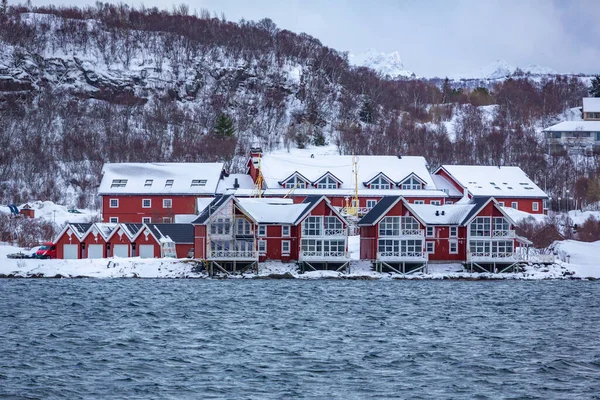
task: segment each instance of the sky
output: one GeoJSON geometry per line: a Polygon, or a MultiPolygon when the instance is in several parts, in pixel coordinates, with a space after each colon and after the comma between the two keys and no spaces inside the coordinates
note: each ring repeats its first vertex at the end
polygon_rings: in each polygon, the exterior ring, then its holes
{"type": "MultiPolygon", "coordinates": [[[[514,66],[525,67],[534,64],[552,69],[560,73],[600,74],[600,19],[600,0],[351,0],[199,0],[191,1],[143,0],[145,7],[172,8],[174,4],[187,4],[191,11],[205,9],[234,21],[270,18],[282,29],[306,33],[317,38],[325,45],[341,51],[359,54],[371,49],[387,53],[398,51],[405,68],[421,76],[456,76],[476,72],[497,60],[503,60],[514,66]]],[[[77,5],[94,4],[96,0],[32,0],[32,5],[77,5]]],[[[130,0],[121,2],[137,6],[143,2],[130,0]]]]}

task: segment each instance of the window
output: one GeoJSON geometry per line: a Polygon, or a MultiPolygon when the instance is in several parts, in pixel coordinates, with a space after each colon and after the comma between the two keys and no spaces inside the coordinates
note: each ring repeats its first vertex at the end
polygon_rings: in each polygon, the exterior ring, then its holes
{"type": "Polygon", "coordinates": [[[334,257],[345,256],[345,240],[323,240],[323,246],[324,256],[334,257]]]}
{"type": "Polygon", "coordinates": [[[211,234],[222,234],[229,235],[231,231],[231,221],[230,219],[222,218],[218,218],[213,221],[210,225],[211,234]]]}
{"type": "Polygon", "coordinates": [[[380,253],[380,256],[398,256],[400,249],[400,241],[398,240],[380,239],[378,242],[378,253],[380,253]]]}
{"type": "Polygon", "coordinates": [[[418,234],[419,228],[420,228],[419,224],[415,218],[410,216],[408,217],[403,217],[401,218],[401,222],[402,234],[405,235],[418,234]]]}
{"type": "Polygon", "coordinates": [[[450,227],[449,230],[449,235],[452,239],[453,238],[457,237],[457,227],[450,227]]]}
{"type": "Polygon", "coordinates": [[[403,240],[400,242],[401,246],[401,253],[407,256],[421,256],[422,254],[422,241],[420,240],[403,240]]]}
{"type": "Polygon", "coordinates": [[[119,200],[117,199],[110,199],[109,202],[109,207],[112,208],[118,208],[119,206],[119,200]]]}
{"type": "Polygon", "coordinates": [[[328,216],[324,218],[325,227],[324,225],[325,233],[324,231],[325,236],[327,236],[340,235],[344,233],[343,230],[343,225],[342,223],[337,217],[333,216],[328,216]]]}
{"type": "Polygon", "coordinates": [[[290,235],[290,226],[288,225],[283,225],[282,228],[282,237],[289,237],[290,235]]]}
{"type": "Polygon", "coordinates": [[[306,188],[307,184],[304,180],[295,175],[289,179],[285,182],[284,183],[284,187],[287,188],[292,188],[296,187],[297,188],[306,188]]]}
{"type": "Polygon", "coordinates": [[[173,179],[169,179],[167,180],[166,180],[165,184],[165,188],[169,187],[169,188],[173,186],[174,181],[173,179]]]}
{"type": "Polygon", "coordinates": [[[470,236],[491,236],[491,222],[489,217],[476,217],[470,225],[470,236]]]}
{"type": "Polygon", "coordinates": [[[172,217],[163,217],[162,219],[162,223],[170,223],[168,224],[172,223],[172,217]]]}
{"type": "Polygon", "coordinates": [[[163,199],[163,208],[172,208],[172,199],[163,199]]]}
{"type": "Polygon", "coordinates": [[[145,182],[144,186],[147,187],[151,187],[153,183],[153,179],[147,179],[145,182]]]}
{"type": "Polygon", "coordinates": [[[374,208],[377,203],[377,200],[370,200],[370,199],[366,201],[366,205],[368,209],[374,208]]]}
{"type": "Polygon", "coordinates": [[[338,188],[338,184],[334,179],[329,176],[326,176],[326,177],[319,181],[316,185],[317,188],[322,189],[336,189],[338,188]]]}
{"type": "Polygon", "coordinates": [[[596,132],[595,135],[595,141],[600,141],[600,132],[596,132]]]}
{"type": "Polygon", "coordinates": [[[192,180],[191,184],[190,186],[192,187],[205,186],[207,182],[207,180],[201,180],[195,179],[197,180],[192,180]]]}
{"type": "Polygon", "coordinates": [[[428,254],[432,254],[435,253],[435,242],[426,242],[426,251],[428,254]]]}
{"type": "Polygon", "coordinates": [[[441,201],[432,200],[431,202],[430,200],[430,204],[432,205],[436,205],[437,206],[441,205],[441,201]]]}
{"type": "Polygon", "coordinates": [[[535,212],[539,211],[539,203],[537,202],[533,202],[532,205],[532,211],[537,211],[535,212]]]}
{"type": "Polygon", "coordinates": [[[476,253],[480,255],[485,255],[483,254],[490,253],[491,248],[490,241],[471,241],[470,244],[470,250],[472,253],[476,253]]]}
{"type": "Polygon", "coordinates": [[[457,241],[455,240],[450,240],[449,243],[449,253],[452,254],[458,254],[458,250],[457,241]]]}
{"type": "Polygon", "coordinates": [[[370,188],[373,189],[389,189],[391,188],[391,184],[389,181],[384,178],[380,176],[374,180],[370,183],[370,188]]]}
{"type": "Polygon", "coordinates": [[[309,253],[322,252],[322,240],[310,239],[302,239],[301,244],[301,248],[303,253],[309,253]]]}
{"type": "Polygon", "coordinates": [[[511,205],[512,208],[514,209],[518,209],[518,203],[516,202],[512,202],[511,205]]]}
{"type": "Polygon", "coordinates": [[[455,203],[452,201],[446,201],[445,204],[450,205],[455,203]]]}
{"type": "Polygon", "coordinates": [[[493,241],[492,244],[491,248],[492,256],[499,255],[503,256],[507,256],[512,255],[513,251],[513,242],[511,241],[493,241]]]}
{"type": "Polygon", "coordinates": [[[400,222],[400,217],[384,217],[379,224],[379,236],[400,236],[399,228],[400,222]]]}
{"type": "Polygon", "coordinates": [[[434,227],[432,226],[427,226],[426,229],[426,233],[427,237],[434,237],[434,227]]]}
{"type": "Polygon", "coordinates": [[[151,208],[151,199],[142,199],[142,208],[151,208]]]}
{"type": "Polygon", "coordinates": [[[118,223],[118,217],[110,217],[109,222],[112,223],[118,223]]]}
{"type": "Polygon", "coordinates": [[[305,219],[302,225],[303,225],[303,236],[322,236],[322,216],[310,216],[305,219]]]}
{"type": "Polygon", "coordinates": [[[413,177],[411,177],[401,183],[401,189],[408,190],[419,190],[422,188],[421,184],[418,180],[413,177]]]}
{"type": "Polygon", "coordinates": [[[151,217],[142,217],[142,223],[151,223],[151,217]]]}
{"type": "Polygon", "coordinates": [[[251,233],[251,225],[250,221],[249,221],[244,218],[237,218],[236,221],[236,234],[239,235],[250,235],[251,233]]]}
{"type": "Polygon", "coordinates": [[[425,200],[416,200],[415,199],[414,204],[425,204],[424,201],[425,200]]]}
{"type": "Polygon", "coordinates": [[[265,237],[267,234],[267,229],[266,225],[259,225],[258,228],[258,236],[265,237]]]}
{"type": "Polygon", "coordinates": [[[290,252],[290,241],[288,240],[286,240],[281,242],[281,248],[282,254],[289,254],[290,252]]]}
{"type": "Polygon", "coordinates": [[[128,181],[127,179],[113,179],[111,186],[111,188],[120,188],[125,187],[128,181]]]}
{"type": "Polygon", "coordinates": [[[502,207],[506,206],[505,205],[505,203],[503,202],[499,202],[499,205],[502,207]]]}

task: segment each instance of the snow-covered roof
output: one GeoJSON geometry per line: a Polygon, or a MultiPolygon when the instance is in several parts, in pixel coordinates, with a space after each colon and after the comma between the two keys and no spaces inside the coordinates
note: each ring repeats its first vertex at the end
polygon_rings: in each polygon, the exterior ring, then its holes
{"type": "MultiPolygon", "coordinates": [[[[328,172],[342,182],[340,189],[354,189],[355,183],[353,168],[353,156],[347,155],[310,155],[306,153],[292,153],[288,154],[264,154],[260,161],[262,175],[267,188],[281,188],[279,182],[283,181],[297,172],[314,183],[328,172]]],[[[412,172],[425,181],[425,189],[436,189],[428,169],[425,158],[420,156],[358,156],[358,186],[364,188],[363,183],[371,180],[381,172],[397,183],[408,177],[412,172]]]]}
{"type": "Polygon", "coordinates": [[[600,98],[594,97],[584,97],[583,100],[583,111],[586,112],[600,112],[600,98]]]}
{"type": "Polygon", "coordinates": [[[99,195],[116,194],[180,194],[203,195],[212,195],[216,192],[223,169],[223,163],[106,163],[103,168],[103,175],[99,190],[99,195]]]}
{"type": "MultiPolygon", "coordinates": [[[[444,198],[449,196],[441,190],[413,190],[391,189],[369,189],[361,187],[358,192],[360,197],[366,197],[371,196],[375,197],[388,196],[402,196],[407,198],[416,197],[435,197],[444,198]]],[[[350,197],[354,195],[354,189],[322,189],[312,188],[306,189],[296,188],[291,195],[296,196],[300,196],[323,195],[329,197],[350,197]]],[[[277,188],[273,189],[265,189],[261,192],[263,196],[283,196],[289,193],[291,189],[283,188],[277,188]]],[[[238,197],[247,197],[255,194],[254,190],[244,189],[238,189],[240,190],[228,192],[238,197]]]]}
{"type": "Polygon", "coordinates": [[[535,184],[524,172],[521,168],[513,166],[485,166],[463,165],[444,165],[441,167],[445,170],[461,185],[467,188],[469,192],[472,196],[481,196],[517,198],[522,197],[547,198],[546,193],[535,184]]]}
{"type": "Polygon", "coordinates": [[[279,201],[288,199],[271,199],[239,198],[237,200],[240,207],[254,219],[258,223],[289,224],[293,224],[310,205],[305,203],[299,204],[295,204],[288,202],[279,201]]]}
{"type": "Polygon", "coordinates": [[[176,214],[174,217],[174,223],[179,224],[185,223],[188,224],[192,223],[197,217],[197,215],[195,214],[176,214]]]}
{"type": "Polygon", "coordinates": [[[202,213],[211,203],[214,199],[214,197],[205,197],[201,198],[197,198],[196,201],[196,207],[197,213],[198,215],[202,213]]]}
{"type": "Polygon", "coordinates": [[[579,131],[584,132],[600,132],[600,121],[564,121],[546,128],[545,127],[544,131],[549,132],[575,132],[579,131]]]}
{"type": "Polygon", "coordinates": [[[459,225],[464,218],[475,206],[474,204],[456,204],[439,206],[427,204],[404,204],[413,211],[415,215],[428,225],[459,225]]]}
{"type": "Polygon", "coordinates": [[[251,176],[247,174],[229,174],[229,176],[223,178],[219,182],[216,193],[225,193],[232,190],[237,190],[233,187],[237,178],[238,189],[245,189],[250,190],[254,188],[254,182],[251,176]]]}
{"type": "Polygon", "coordinates": [[[448,194],[448,196],[455,197],[464,195],[463,193],[456,188],[452,183],[442,176],[438,175],[432,175],[432,178],[436,186],[439,190],[444,192],[448,194]]]}
{"type": "Polygon", "coordinates": [[[117,223],[108,223],[98,222],[93,224],[92,224],[86,235],[90,233],[91,233],[95,235],[97,233],[101,235],[105,240],[109,238],[118,225],[117,223]]]}

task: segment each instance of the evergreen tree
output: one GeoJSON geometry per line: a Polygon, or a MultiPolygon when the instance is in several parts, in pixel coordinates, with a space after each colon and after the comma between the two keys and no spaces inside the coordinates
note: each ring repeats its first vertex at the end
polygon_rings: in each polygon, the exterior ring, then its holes
{"type": "Polygon", "coordinates": [[[7,0],[1,0],[0,7],[0,15],[4,15],[3,16],[7,14],[8,7],[8,3],[7,0]]]}
{"type": "Polygon", "coordinates": [[[450,85],[449,79],[446,77],[442,86],[442,98],[441,103],[444,104],[450,102],[450,98],[452,94],[452,89],[450,85]]]}
{"type": "Polygon", "coordinates": [[[596,75],[592,80],[591,84],[593,85],[589,88],[590,95],[593,97],[600,97],[600,75],[596,75]]]}
{"type": "Polygon", "coordinates": [[[374,111],[369,99],[365,98],[362,105],[361,109],[359,112],[359,118],[362,122],[370,124],[374,122],[374,111]]]}
{"type": "Polygon", "coordinates": [[[217,137],[222,138],[232,138],[235,134],[235,129],[234,124],[232,118],[228,115],[223,113],[217,118],[213,132],[217,137]]]}

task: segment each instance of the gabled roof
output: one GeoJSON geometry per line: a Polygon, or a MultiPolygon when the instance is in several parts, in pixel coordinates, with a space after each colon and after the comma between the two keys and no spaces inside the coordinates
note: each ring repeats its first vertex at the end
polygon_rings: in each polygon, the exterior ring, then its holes
{"type": "Polygon", "coordinates": [[[290,175],[286,178],[278,182],[279,185],[283,186],[286,182],[294,177],[299,177],[303,180],[308,184],[312,183],[311,182],[311,180],[307,178],[297,171],[296,171],[290,175]]]}
{"type": "Polygon", "coordinates": [[[475,206],[472,204],[460,204],[440,205],[440,206],[428,204],[406,204],[407,208],[409,208],[415,216],[419,219],[426,225],[460,225],[465,217],[475,206]]]}
{"type": "Polygon", "coordinates": [[[60,238],[62,236],[70,229],[76,237],[80,240],[84,237],[92,225],[91,223],[67,223],[63,228],[58,234],[53,242],[57,242],[60,238]]]}
{"type": "Polygon", "coordinates": [[[340,185],[344,183],[343,182],[330,172],[327,172],[321,176],[314,181],[313,184],[314,185],[315,185],[328,176],[340,184],[340,185]]]}
{"type": "Polygon", "coordinates": [[[399,185],[403,184],[401,183],[412,177],[419,181],[421,184],[425,184],[427,183],[424,179],[420,178],[417,174],[413,173],[410,173],[410,174],[403,178],[399,180],[397,184],[399,185]]]}
{"type": "Polygon", "coordinates": [[[177,244],[182,243],[194,243],[194,229],[193,225],[189,224],[145,224],[150,230],[155,238],[159,241],[163,239],[170,239],[177,244]]]}
{"type": "Polygon", "coordinates": [[[267,198],[236,198],[237,203],[241,210],[253,219],[256,223],[265,224],[293,224],[296,220],[307,208],[307,204],[295,204],[289,199],[267,198]]]}
{"type": "Polygon", "coordinates": [[[137,235],[143,224],[128,223],[119,223],[116,229],[115,228],[106,240],[110,240],[115,234],[117,234],[121,229],[127,237],[131,240],[135,240],[134,239],[137,235]]]}
{"type": "Polygon", "coordinates": [[[103,177],[98,191],[98,195],[127,194],[142,194],[205,195],[214,195],[220,180],[224,165],[223,163],[106,163],[102,169],[103,177]],[[172,186],[166,183],[172,179],[172,186]],[[197,182],[192,186],[193,180],[197,182]]]}
{"type": "Polygon", "coordinates": [[[470,202],[474,207],[467,213],[461,222],[461,225],[465,226],[469,224],[481,211],[484,208],[491,202],[493,202],[495,206],[502,214],[512,225],[516,225],[514,221],[503,209],[496,200],[492,197],[473,197],[470,202]]]}
{"type": "Polygon", "coordinates": [[[306,208],[302,214],[298,217],[294,223],[296,225],[300,223],[305,217],[309,215],[312,210],[319,204],[323,201],[325,201],[328,208],[330,208],[339,219],[345,224],[347,224],[345,219],[339,212],[336,208],[331,206],[331,201],[325,196],[321,195],[319,196],[307,196],[302,203],[306,205],[306,208]]]}
{"type": "Polygon", "coordinates": [[[376,224],[395,204],[399,202],[403,198],[400,196],[384,196],[381,200],[377,202],[375,206],[365,215],[359,220],[358,225],[361,226],[371,226],[376,224]]]}
{"type": "Polygon", "coordinates": [[[600,112],[600,98],[594,97],[584,97],[583,100],[583,111],[586,112],[600,112]]]}
{"type": "Polygon", "coordinates": [[[466,165],[444,165],[436,170],[436,174],[441,170],[443,170],[460,185],[467,188],[470,194],[475,197],[479,196],[488,197],[513,198],[547,198],[546,193],[535,184],[525,173],[521,168],[513,166],[488,166],[466,165]]]}
{"type": "Polygon", "coordinates": [[[370,180],[363,182],[363,185],[366,187],[374,181],[380,177],[382,177],[387,180],[390,184],[395,185],[396,183],[394,180],[389,177],[384,173],[383,172],[379,172],[379,173],[370,179],[370,180]]]}
{"type": "Polygon", "coordinates": [[[210,216],[217,212],[229,199],[234,197],[231,195],[221,195],[223,196],[218,196],[213,199],[210,204],[201,211],[198,217],[191,223],[194,224],[202,225],[207,223],[210,216]]]}
{"type": "Polygon", "coordinates": [[[600,121],[564,121],[559,123],[543,129],[544,132],[578,132],[576,131],[585,132],[600,132],[600,121]]]}
{"type": "Polygon", "coordinates": [[[118,225],[117,223],[106,223],[98,222],[91,225],[87,232],[83,235],[82,239],[86,237],[91,233],[97,232],[106,242],[118,225]]]}

